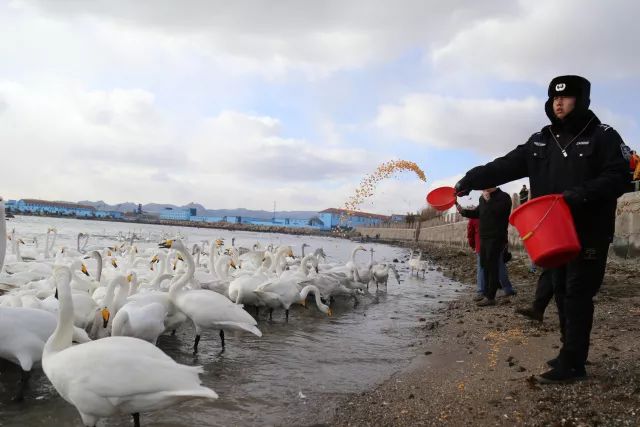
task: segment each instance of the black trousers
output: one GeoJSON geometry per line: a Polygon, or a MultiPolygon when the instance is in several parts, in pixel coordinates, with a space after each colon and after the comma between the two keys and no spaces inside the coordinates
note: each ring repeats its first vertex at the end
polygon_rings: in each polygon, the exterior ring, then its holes
{"type": "Polygon", "coordinates": [[[543,314],[554,296],[552,276],[551,271],[544,269],[540,275],[537,283],[533,305],[533,309],[538,312],[543,314]]]}
{"type": "Polygon", "coordinates": [[[500,286],[499,277],[499,266],[505,245],[505,238],[499,239],[481,239],[480,254],[480,262],[484,272],[485,289],[484,294],[488,299],[494,299],[496,295],[497,291],[500,286]]]}
{"type": "Polygon", "coordinates": [[[582,251],[578,257],[563,267],[551,270],[552,274],[553,289],[558,310],[562,336],[564,338],[559,357],[560,365],[565,368],[582,368],[587,360],[589,349],[594,309],[592,298],[596,295],[603,281],[606,265],[609,242],[599,242],[597,243],[583,243],[582,251]]]}

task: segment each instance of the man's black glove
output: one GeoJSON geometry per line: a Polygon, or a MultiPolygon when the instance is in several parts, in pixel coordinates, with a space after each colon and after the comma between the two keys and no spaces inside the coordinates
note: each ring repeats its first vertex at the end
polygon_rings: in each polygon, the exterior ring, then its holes
{"type": "Polygon", "coordinates": [[[579,208],[587,201],[586,198],[581,191],[573,189],[569,189],[564,191],[562,195],[567,204],[572,208],[576,209],[579,208]]]}
{"type": "Polygon", "coordinates": [[[456,196],[461,197],[466,196],[471,192],[471,188],[470,187],[466,181],[465,178],[463,178],[455,184],[455,186],[456,196]]]}

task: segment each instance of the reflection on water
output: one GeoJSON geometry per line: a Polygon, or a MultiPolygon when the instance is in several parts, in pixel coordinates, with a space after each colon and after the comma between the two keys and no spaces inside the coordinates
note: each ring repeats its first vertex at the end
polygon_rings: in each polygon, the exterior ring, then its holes
{"type": "MultiPolygon", "coordinates": [[[[391,274],[387,292],[382,291],[361,297],[361,302],[355,309],[351,300],[336,300],[333,306],[334,317],[328,318],[312,306],[306,309],[298,305],[291,313],[290,321],[285,324],[283,312],[275,312],[272,324],[261,313],[259,325],[264,337],[226,333],[226,350],[222,352],[217,332],[205,331],[196,357],[192,353],[194,335],[190,325],[183,325],[174,336],[162,336],[157,345],[179,363],[204,366],[203,382],[221,396],[217,401],[195,400],[141,417],[142,425],[168,426],[289,425],[308,425],[327,421],[339,400],[347,394],[362,391],[386,379],[407,365],[415,353],[415,327],[420,326],[419,318],[429,318],[444,302],[454,298],[459,287],[436,272],[428,272],[426,279],[410,278],[404,264],[397,263],[403,281],[399,286],[391,274]],[[439,298],[426,298],[427,294],[439,298]]],[[[124,234],[133,231],[151,241],[138,243],[140,247],[153,246],[163,233],[173,234],[179,232],[193,243],[206,239],[236,237],[236,245],[250,247],[256,242],[291,245],[297,255],[303,242],[314,248],[323,247],[330,261],[346,261],[355,243],[339,239],[158,226],[57,219],[18,217],[7,224],[25,237],[42,236],[49,225],[56,226],[60,234],[56,245],[74,246],[78,231],[107,237],[98,239],[93,237],[89,245],[111,243],[121,230],[124,234]]],[[[19,369],[8,363],[0,362],[0,426],[82,426],[81,420],[74,407],[60,398],[38,366],[34,369],[26,401],[20,405],[9,401],[19,378],[19,369]]],[[[406,249],[374,244],[377,261],[405,260],[409,257],[406,249]]],[[[110,418],[100,425],[115,426],[132,426],[131,417],[110,418]]],[[[360,254],[357,260],[362,267],[368,262],[368,255],[360,254]]]]}

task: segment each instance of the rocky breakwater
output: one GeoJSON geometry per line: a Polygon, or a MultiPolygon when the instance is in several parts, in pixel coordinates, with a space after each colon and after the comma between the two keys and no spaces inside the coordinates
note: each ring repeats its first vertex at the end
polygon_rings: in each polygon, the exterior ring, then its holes
{"type": "Polygon", "coordinates": [[[616,233],[614,238],[613,247],[615,254],[623,258],[634,258],[640,256],[640,192],[626,193],[618,200],[618,204],[616,222],[616,233]]]}

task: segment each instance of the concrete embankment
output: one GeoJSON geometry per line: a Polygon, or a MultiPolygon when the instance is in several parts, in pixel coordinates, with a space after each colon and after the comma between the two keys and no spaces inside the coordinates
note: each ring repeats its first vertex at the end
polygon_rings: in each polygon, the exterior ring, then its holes
{"type": "MultiPolygon", "coordinates": [[[[362,236],[383,241],[443,244],[449,246],[465,247],[467,243],[466,231],[468,222],[456,215],[450,215],[409,226],[401,227],[394,223],[390,228],[382,227],[377,228],[360,227],[356,229],[362,236]]],[[[616,231],[612,247],[615,254],[623,258],[632,258],[640,256],[640,191],[623,195],[618,201],[616,224],[616,231]]],[[[510,249],[515,250],[521,249],[522,245],[518,232],[510,225],[509,230],[510,249]]]]}

